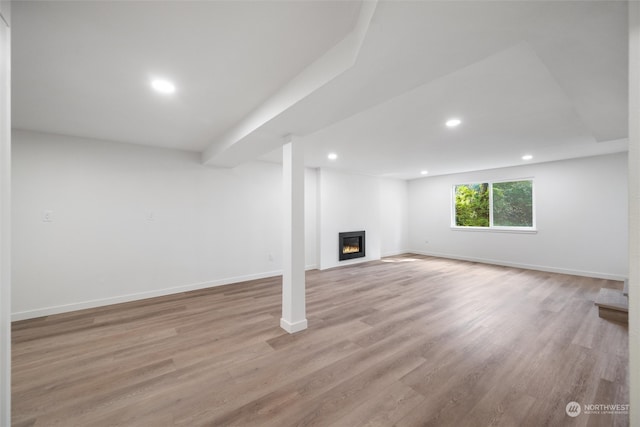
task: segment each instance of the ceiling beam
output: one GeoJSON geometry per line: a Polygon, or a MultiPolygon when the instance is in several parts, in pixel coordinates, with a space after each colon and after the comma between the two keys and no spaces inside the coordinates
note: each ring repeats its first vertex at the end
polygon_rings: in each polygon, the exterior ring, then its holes
{"type": "Polygon", "coordinates": [[[265,143],[265,138],[248,138],[264,125],[288,109],[346,71],[354,65],[361,47],[366,35],[378,1],[366,1],[362,2],[357,22],[352,31],[342,40],[306,68],[261,105],[207,147],[202,154],[202,163],[209,165],[227,167],[232,167],[236,166],[244,161],[249,160],[276,148],[273,144],[281,144],[282,138],[269,138],[269,143],[265,143]]]}

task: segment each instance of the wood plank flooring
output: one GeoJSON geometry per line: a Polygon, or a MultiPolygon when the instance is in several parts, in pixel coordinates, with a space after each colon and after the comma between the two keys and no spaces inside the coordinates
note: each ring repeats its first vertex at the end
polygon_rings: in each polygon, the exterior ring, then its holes
{"type": "Polygon", "coordinates": [[[623,283],[413,255],[406,255],[347,267],[307,273],[307,330],[291,336],[280,329],[280,278],[266,279],[13,323],[13,426],[436,426],[627,426],[628,414],[584,414],[587,404],[628,404],[628,327],[599,318],[594,301],[601,287],[621,289],[623,283]],[[584,412],[573,419],[564,412],[570,401],[581,403],[584,412]]]}

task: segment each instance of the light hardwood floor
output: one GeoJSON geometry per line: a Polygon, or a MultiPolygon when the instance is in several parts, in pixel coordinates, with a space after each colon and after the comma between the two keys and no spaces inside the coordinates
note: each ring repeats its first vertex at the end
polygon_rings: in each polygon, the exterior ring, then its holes
{"type": "Polygon", "coordinates": [[[601,287],[622,288],[616,282],[411,255],[407,255],[320,272],[307,272],[307,316],[310,329],[291,336],[280,329],[280,278],[267,279],[13,323],[13,426],[363,426],[628,426],[628,415],[566,415],[565,406],[572,401],[584,404],[628,404],[628,327],[599,318],[593,302],[601,287]]]}

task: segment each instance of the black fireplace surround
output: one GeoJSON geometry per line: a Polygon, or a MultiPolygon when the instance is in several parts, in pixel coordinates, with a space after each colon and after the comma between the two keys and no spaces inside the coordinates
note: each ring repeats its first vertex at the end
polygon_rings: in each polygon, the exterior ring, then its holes
{"type": "Polygon", "coordinates": [[[352,232],[339,232],[339,261],[362,257],[365,257],[365,231],[356,231],[352,232]]]}

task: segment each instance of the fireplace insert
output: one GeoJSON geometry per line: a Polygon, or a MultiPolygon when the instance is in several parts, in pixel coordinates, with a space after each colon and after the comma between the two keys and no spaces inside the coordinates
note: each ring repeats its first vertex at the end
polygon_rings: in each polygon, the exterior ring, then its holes
{"type": "Polygon", "coordinates": [[[339,260],[341,261],[365,256],[365,231],[355,231],[353,232],[343,232],[339,233],[339,260]]]}

